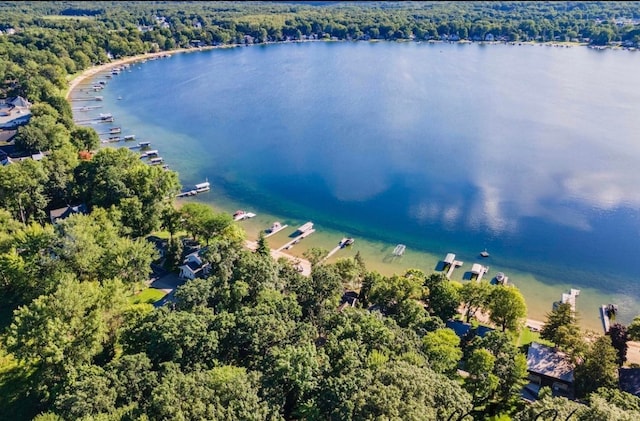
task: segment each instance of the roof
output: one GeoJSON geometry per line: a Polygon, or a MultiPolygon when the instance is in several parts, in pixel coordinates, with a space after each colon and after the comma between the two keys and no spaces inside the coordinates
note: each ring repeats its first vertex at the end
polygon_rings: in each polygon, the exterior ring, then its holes
{"type": "Polygon", "coordinates": [[[551,347],[540,344],[536,342],[532,342],[529,348],[527,356],[527,368],[529,372],[541,375],[569,383],[573,383],[574,379],[574,366],[571,362],[566,354],[551,347]]]}
{"type": "Polygon", "coordinates": [[[632,394],[636,396],[640,397],[640,368],[619,368],[619,385],[620,389],[624,391],[632,394]]]}
{"type": "MultiPolygon", "coordinates": [[[[467,323],[457,320],[448,320],[445,324],[446,327],[451,329],[455,332],[458,337],[462,338],[466,335],[471,331],[473,327],[471,324],[467,323]]],[[[478,326],[476,329],[476,333],[479,337],[483,337],[490,332],[495,331],[492,328],[484,326],[478,326]]]]}
{"type": "Polygon", "coordinates": [[[52,223],[55,223],[57,220],[66,218],[73,214],[81,213],[84,214],[89,213],[85,204],[80,204],[75,206],[69,206],[52,210],[50,212],[50,218],[52,223]]]}

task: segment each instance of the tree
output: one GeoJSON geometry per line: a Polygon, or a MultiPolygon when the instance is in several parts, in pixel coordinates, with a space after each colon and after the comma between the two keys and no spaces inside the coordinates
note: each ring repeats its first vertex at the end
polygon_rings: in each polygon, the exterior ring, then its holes
{"type": "Polygon", "coordinates": [[[495,358],[487,349],[475,349],[466,362],[466,371],[470,374],[465,380],[465,387],[473,397],[474,405],[478,406],[486,401],[492,396],[498,385],[499,379],[493,373],[495,358]]]}
{"type": "Polygon", "coordinates": [[[269,362],[264,371],[265,375],[263,382],[270,401],[283,409],[284,419],[291,419],[292,415],[300,410],[303,403],[312,396],[317,386],[320,371],[319,356],[313,343],[303,343],[295,346],[291,345],[281,348],[275,348],[267,359],[269,362]]]}
{"type": "Polygon", "coordinates": [[[6,341],[7,350],[12,353],[20,360],[37,368],[39,389],[45,399],[49,399],[51,395],[55,396],[67,380],[67,376],[82,365],[90,363],[92,358],[100,353],[108,339],[112,318],[117,316],[114,306],[116,298],[123,293],[111,290],[106,294],[96,282],[79,282],[75,280],[64,280],[53,294],[41,296],[28,305],[21,307],[14,312],[14,319],[8,330],[6,341]]]}
{"type": "Polygon", "coordinates": [[[267,242],[265,235],[263,231],[261,231],[258,238],[257,243],[256,253],[264,257],[269,257],[271,256],[270,252],[270,248],[267,242]]]}
{"type": "Polygon", "coordinates": [[[471,319],[477,311],[484,309],[487,305],[491,291],[491,285],[486,281],[479,282],[470,282],[464,283],[460,291],[460,300],[464,303],[466,310],[465,315],[467,324],[471,319]]]}
{"type": "Polygon", "coordinates": [[[355,420],[391,419],[406,420],[433,419],[446,419],[455,413],[466,413],[471,407],[471,400],[468,394],[455,382],[426,368],[417,367],[402,361],[391,361],[370,374],[370,378],[350,397],[349,402],[352,408],[351,417],[355,420]]]}
{"type": "Polygon", "coordinates": [[[405,301],[413,299],[420,299],[422,296],[422,283],[423,279],[412,276],[408,276],[392,275],[394,276],[378,279],[371,287],[368,299],[372,302],[379,305],[386,314],[396,314],[405,301]]]}
{"type": "Polygon", "coordinates": [[[616,362],[617,358],[617,354],[609,336],[602,336],[597,338],[585,355],[583,362],[576,367],[574,372],[576,392],[577,396],[583,397],[596,390],[600,387],[614,388],[617,384],[617,372],[618,366],[616,362]]]}
{"type": "Polygon", "coordinates": [[[507,286],[499,285],[495,287],[490,295],[488,307],[490,314],[490,320],[501,328],[504,333],[507,329],[514,330],[518,329],[520,321],[527,315],[527,308],[523,296],[517,288],[513,286],[507,286]]]}
{"type": "Polygon", "coordinates": [[[197,367],[214,367],[215,360],[218,344],[218,335],[211,327],[213,316],[209,311],[198,312],[172,311],[165,306],[148,314],[141,320],[126,326],[122,334],[122,342],[124,351],[128,354],[145,353],[156,368],[165,362],[173,362],[179,364],[186,370],[191,370],[197,367]]]}
{"type": "Polygon", "coordinates": [[[213,421],[236,420],[256,421],[281,419],[274,412],[258,395],[257,374],[248,372],[244,368],[229,366],[220,366],[207,371],[195,371],[183,374],[174,363],[166,363],[162,368],[160,383],[153,391],[147,413],[151,419],[204,419],[213,421]]]}
{"type": "Polygon", "coordinates": [[[444,328],[426,334],[423,339],[423,348],[429,362],[429,366],[436,372],[451,375],[454,373],[462,356],[462,351],[459,346],[461,340],[452,329],[444,328]]]}
{"type": "Polygon", "coordinates": [[[639,341],[640,341],[640,316],[636,316],[631,323],[627,328],[628,333],[630,340],[639,341]]]}
{"type": "Polygon", "coordinates": [[[96,149],[100,144],[100,139],[98,134],[94,128],[88,127],[77,126],[72,130],[71,135],[71,141],[76,147],[79,150],[91,151],[96,149]]]}
{"type": "Polygon", "coordinates": [[[451,282],[453,281],[445,281],[434,284],[429,290],[429,307],[432,313],[444,321],[448,320],[455,315],[460,304],[460,296],[459,292],[461,287],[459,283],[451,282]]]}
{"type": "Polygon", "coordinates": [[[611,337],[612,346],[617,350],[617,362],[620,367],[625,363],[627,359],[627,355],[629,335],[625,326],[619,323],[614,323],[616,324],[611,325],[609,330],[607,334],[611,337]]]}
{"type": "Polygon", "coordinates": [[[37,161],[28,159],[8,166],[0,166],[0,203],[3,203],[3,207],[11,212],[13,216],[24,224],[34,220],[41,222],[44,221],[46,216],[44,210],[47,205],[47,199],[45,191],[48,175],[41,161],[37,161]]]}
{"type": "Polygon", "coordinates": [[[559,303],[551,312],[547,314],[547,321],[543,326],[541,332],[541,338],[552,341],[557,347],[566,351],[575,359],[584,353],[585,349],[584,341],[578,324],[578,320],[576,315],[569,303],[559,303]]]}

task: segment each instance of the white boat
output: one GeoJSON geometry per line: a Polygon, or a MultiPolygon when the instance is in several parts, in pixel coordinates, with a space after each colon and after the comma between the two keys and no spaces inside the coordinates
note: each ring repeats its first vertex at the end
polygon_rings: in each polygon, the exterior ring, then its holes
{"type": "Polygon", "coordinates": [[[129,140],[133,140],[135,139],[135,135],[127,135],[123,137],[125,141],[129,140]]]}
{"type": "Polygon", "coordinates": [[[210,190],[210,184],[207,180],[207,182],[200,183],[195,185],[195,189],[197,193],[208,191],[210,190]]]}
{"type": "Polygon", "coordinates": [[[95,96],[95,100],[98,101],[103,101],[103,96],[95,96]]]}
{"type": "Polygon", "coordinates": [[[157,165],[163,163],[164,161],[162,157],[151,158],[150,163],[152,165],[157,165]]]}
{"type": "Polygon", "coordinates": [[[480,253],[480,256],[483,257],[489,257],[490,254],[488,252],[486,248],[485,249],[485,250],[480,253]]]}
{"type": "Polygon", "coordinates": [[[149,147],[151,143],[152,142],[140,142],[138,145],[139,147],[144,148],[149,147]]]}
{"type": "Polygon", "coordinates": [[[105,120],[114,118],[112,117],[114,116],[110,113],[100,113],[99,115],[100,119],[105,120]]]}

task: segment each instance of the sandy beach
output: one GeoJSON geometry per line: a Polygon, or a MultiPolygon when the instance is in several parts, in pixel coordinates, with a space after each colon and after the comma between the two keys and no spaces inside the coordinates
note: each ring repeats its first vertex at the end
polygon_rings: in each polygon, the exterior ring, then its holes
{"type": "Polygon", "coordinates": [[[167,55],[171,55],[177,53],[183,53],[201,51],[216,48],[228,48],[228,46],[206,46],[208,47],[190,48],[186,48],[160,52],[143,54],[119,59],[87,69],[75,77],[69,82],[69,86],[65,97],[68,101],[71,94],[76,87],[85,80],[99,73],[108,71],[111,68],[123,65],[153,58],[158,58],[167,55]]]}

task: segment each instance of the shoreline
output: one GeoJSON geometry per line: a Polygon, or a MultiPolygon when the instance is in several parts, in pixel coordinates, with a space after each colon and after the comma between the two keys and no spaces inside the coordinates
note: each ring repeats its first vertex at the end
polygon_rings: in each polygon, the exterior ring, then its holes
{"type": "MultiPolygon", "coordinates": [[[[193,48],[188,48],[165,51],[154,53],[148,53],[116,60],[87,69],[75,77],[70,81],[68,90],[65,98],[69,100],[72,93],[77,88],[79,84],[88,79],[115,66],[129,63],[133,63],[155,57],[161,57],[175,53],[203,51],[220,48],[233,48],[243,46],[239,44],[232,44],[228,45],[212,46],[193,48]]],[[[334,40],[309,40],[307,41],[277,42],[262,44],[255,44],[249,46],[269,45],[274,44],[323,41],[327,42],[337,42],[334,40]]],[[[526,326],[539,329],[543,323],[539,320],[526,318],[526,326]]],[[[303,259],[294,255],[278,252],[278,257],[285,257],[293,261],[303,262],[303,259]]],[[[551,46],[551,43],[531,43],[527,45],[551,46]]],[[[482,42],[485,44],[510,44],[503,42],[482,42]]],[[[429,41],[435,43],[439,42],[456,43],[446,41],[429,41]]],[[[310,273],[310,263],[309,269],[304,271],[310,273]]],[[[476,43],[470,41],[468,43],[476,43]]]]}

